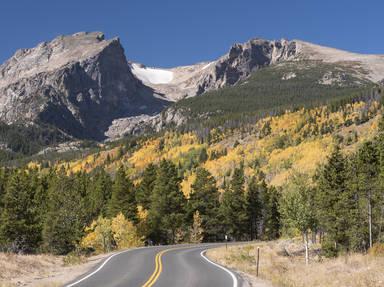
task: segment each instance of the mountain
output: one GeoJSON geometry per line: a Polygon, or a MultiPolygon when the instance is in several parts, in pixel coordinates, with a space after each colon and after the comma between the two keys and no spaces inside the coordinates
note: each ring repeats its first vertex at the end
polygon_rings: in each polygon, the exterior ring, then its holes
{"type": "Polygon", "coordinates": [[[26,125],[45,123],[53,126],[73,137],[78,138],[99,140],[104,138],[104,132],[109,126],[113,119],[141,114],[152,114],[160,111],[169,103],[155,97],[152,89],[142,84],[132,73],[125,57],[123,48],[118,38],[105,40],[103,34],[99,32],[93,33],[79,33],[67,36],[60,36],[49,42],[45,42],[32,49],[23,49],[18,51],[6,62],[0,66],[0,120],[7,124],[19,123],[26,125]]]}
{"type": "MultiPolygon", "coordinates": [[[[298,40],[284,40],[272,41],[261,39],[254,39],[241,44],[234,44],[227,54],[212,62],[205,62],[188,66],[177,67],[169,69],[149,68],[137,63],[131,63],[132,71],[139,79],[169,100],[174,101],[198,95],[227,86],[235,85],[253,73],[264,67],[286,62],[300,62],[309,61],[340,65],[340,73],[344,70],[343,65],[356,70],[347,72],[364,81],[378,82],[384,80],[384,55],[363,55],[321,46],[298,40]]],[[[337,81],[340,75],[323,74],[325,84],[337,81]]]]}
{"type": "MultiPolygon", "coordinates": [[[[20,50],[0,67],[0,120],[2,124],[28,127],[32,125],[40,127],[44,131],[48,125],[51,131],[56,129],[62,136],[51,133],[50,138],[55,138],[55,142],[66,141],[70,139],[85,139],[102,140],[106,138],[115,139],[128,134],[138,134],[149,131],[158,131],[166,127],[184,126],[188,129],[233,125],[240,117],[259,118],[267,114],[276,114],[287,109],[325,104],[330,101],[359,96],[384,80],[384,55],[361,55],[300,41],[253,39],[241,44],[234,44],[225,55],[213,61],[167,69],[147,67],[142,64],[127,60],[118,38],[106,40],[101,32],[83,33],[65,36],[60,36],[50,42],[41,43],[36,48],[20,50]]],[[[7,146],[6,133],[3,142],[7,146]]],[[[53,143],[48,140],[44,144],[53,143]]]]}
{"type": "Polygon", "coordinates": [[[362,55],[321,46],[297,40],[289,41],[285,40],[271,41],[260,39],[254,39],[245,43],[233,45],[227,54],[214,61],[170,69],[150,68],[138,63],[130,63],[133,74],[162,97],[175,103],[156,116],[140,116],[115,120],[107,132],[108,136],[112,138],[121,137],[127,134],[136,134],[151,130],[158,131],[166,127],[183,126],[190,129],[237,125],[247,117],[252,121],[269,114],[277,114],[285,110],[301,107],[311,107],[353,97],[358,97],[370,92],[371,87],[380,83],[384,77],[384,55],[362,55]]]}

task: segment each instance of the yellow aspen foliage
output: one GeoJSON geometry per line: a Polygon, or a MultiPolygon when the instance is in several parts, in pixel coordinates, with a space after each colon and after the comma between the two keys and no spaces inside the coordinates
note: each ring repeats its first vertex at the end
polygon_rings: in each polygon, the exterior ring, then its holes
{"type": "Polygon", "coordinates": [[[203,237],[204,230],[202,226],[202,220],[198,210],[193,214],[193,224],[190,230],[190,242],[193,243],[200,243],[203,241],[204,235],[203,237]]]}
{"type": "Polygon", "coordinates": [[[191,191],[191,185],[195,182],[196,176],[196,174],[194,173],[189,174],[191,175],[186,175],[184,178],[184,179],[181,184],[181,188],[183,193],[186,198],[189,198],[191,191]]]}
{"type": "Polygon", "coordinates": [[[90,226],[85,229],[86,234],[80,242],[80,246],[83,248],[90,248],[94,249],[97,253],[104,252],[108,252],[112,250],[113,244],[113,237],[111,225],[111,220],[103,217],[99,217],[98,219],[93,221],[90,226]]]}
{"type": "Polygon", "coordinates": [[[91,225],[85,228],[86,235],[81,239],[80,246],[83,248],[91,248],[97,253],[108,252],[115,248],[120,249],[138,246],[142,245],[142,242],[139,238],[136,227],[130,221],[126,219],[121,212],[117,216],[111,219],[100,217],[92,222],[91,225]]]}
{"type": "Polygon", "coordinates": [[[148,215],[148,211],[145,209],[140,205],[136,208],[138,209],[137,215],[140,222],[141,221],[146,220],[148,215]]]}
{"type": "Polygon", "coordinates": [[[117,216],[112,219],[111,227],[114,241],[118,249],[128,248],[142,245],[142,242],[139,237],[136,228],[131,221],[127,220],[121,212],[117,216]]]}

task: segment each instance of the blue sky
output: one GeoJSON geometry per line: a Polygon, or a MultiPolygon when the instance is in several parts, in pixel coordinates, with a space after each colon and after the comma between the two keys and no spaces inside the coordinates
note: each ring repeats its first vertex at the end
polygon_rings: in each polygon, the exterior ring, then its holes
{"type": "Polygon", "coordinates": [[[119,36],[124,47],[127,58],[151,66],[168,67],[215,59],[225,53],[233,43],[242,42],[254,37],[260,37],[268,39],[299,39],[361,53],[371,53],[384,54],[384,0],[332,0],[231,0],[104,0],[5,0],[0,2],[0,64],[10,57],[17,49],[32,47],[43,41],[50,40],[60,34],[70,34],[80,31],[103,31],[107,37],[119,36]]]}

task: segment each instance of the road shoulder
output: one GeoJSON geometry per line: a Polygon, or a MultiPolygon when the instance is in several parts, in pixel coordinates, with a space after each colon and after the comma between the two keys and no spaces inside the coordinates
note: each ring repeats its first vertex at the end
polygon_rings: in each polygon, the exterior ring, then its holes
{"type": "Polygon", "coordinates": [[[64,256],[42,255],[24,255],[0,253],[0,268],[2,271],[0,277],[0,286],[29,286],[33,287],[42,286],[61,286],[90,271],[103,260],[109,257],[112,253],[93,256],[86,258],[84,263],[73,265],[64,265],[64,256]]]}

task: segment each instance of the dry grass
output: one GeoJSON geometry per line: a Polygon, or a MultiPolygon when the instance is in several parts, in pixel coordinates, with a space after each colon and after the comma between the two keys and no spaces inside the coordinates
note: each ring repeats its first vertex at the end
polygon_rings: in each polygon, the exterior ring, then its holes
{"type": "Polygon", "coordinates": [[[75,260],[71,257],[56,256],[43,254],[44,255],[22,255],[7,253],[0,253],[0,287],[26,286],[41,287],[58,287],[84,273],[109,254],[100,255],[88,258],[86,264],[82,259],[75,260]]]}
{"type": "MultiPolygon", "coordinates": [[[[290,240],[282,240],[280,241],[255,243],[239,246],[228,246],[228,251],[224,247],[215,249],[208,251],[208,256],[218,262],[229,267],[254,275],[256,274],[256,267],[255,258],[256,248],[260,246],[260,266],[259,273],[261,278],[269,281],[275,286],[290,287],[380,287],[384,286],[384,257],[377,257],[359,254],[344,256],[334,259],[326,259],[319,256],[316,251],[311,251],[311,261],[309,266],[306,267],[303,256],[303,249],[299,242],[290,240]]],[[[312,246],[313,250],[316,250],[316,246],[312,246]]]]}
{"type": "Polygon", "coordinates": [[[61,257],[54,256],[50,255],[22,255],[7,253],[0,253],[0,286],[15,286],[28,283],[31,279],[42,278],[50,276],[52,272],[52,270],[63,265],[63,261],[61,257]]]}

